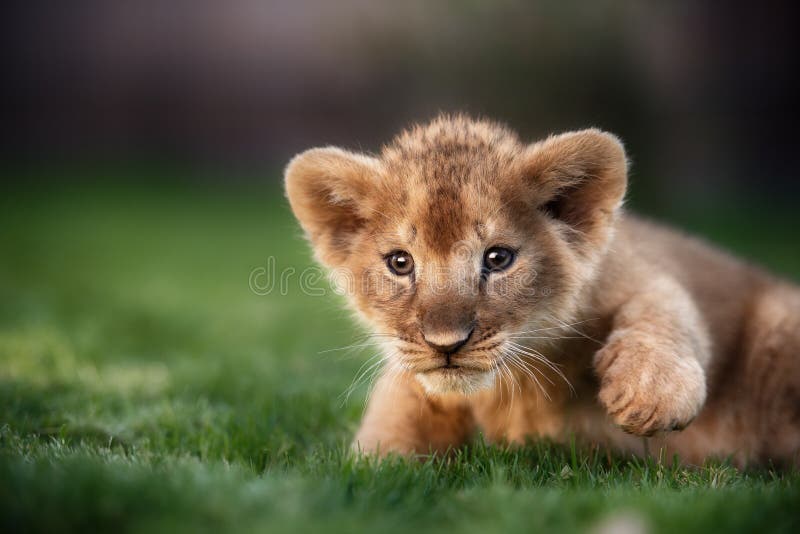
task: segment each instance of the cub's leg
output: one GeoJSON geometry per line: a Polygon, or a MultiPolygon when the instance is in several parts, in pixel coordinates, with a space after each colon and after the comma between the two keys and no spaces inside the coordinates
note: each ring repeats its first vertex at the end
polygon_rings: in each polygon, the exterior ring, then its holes
{"type": "Polygon", "coordinates": [[[739,374],[740,386],[737,390],[743,420],[748,431],[754,434],[753,459],[762,463],[769,462],[800,466],[800,292],[796,288],[779,286],[765,291],[755,302],[749,318],[744,341],[744,365],[739,374]]]}
{"type": "Polygon", "coordinates": [[[378,380],[372,393],[362,422],[353,444],[354,450],[381,455],[395,453],[405,455],[415,453],[419,454],[442,453],[465,442],[475,429],[474,416],[464,397],[455,395],[432,397],[426,394],[414,377],[406,374],[398,376],[384,375],[378,380]]]}
{"type": "Polygon", "coordinates": [[[605,346],[596,355],[594,361],[595,369],[600,379],[599,399],[614,422],[630,433],[647,436],[659,431],[683,428],[698,414],[706,399],[706,383],[705,370],[710,358],[710,343],[698,311],[687,292],[671,278],[661,277],[652,280],[630,297],[614,314],[612,330],[605,346]]]}

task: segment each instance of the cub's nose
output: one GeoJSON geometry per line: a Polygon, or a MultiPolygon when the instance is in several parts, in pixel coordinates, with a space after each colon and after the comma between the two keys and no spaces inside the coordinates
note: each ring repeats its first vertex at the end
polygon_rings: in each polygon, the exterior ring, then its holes
{"type": "Polygon", "coordinates": [[[474,328],[466,332],[453,333],[434,335],[424,335],[423,337],[427,345],[439,352],[447,354],[452,354],[459,350],[469,339],[474,329],[474,328]]]}

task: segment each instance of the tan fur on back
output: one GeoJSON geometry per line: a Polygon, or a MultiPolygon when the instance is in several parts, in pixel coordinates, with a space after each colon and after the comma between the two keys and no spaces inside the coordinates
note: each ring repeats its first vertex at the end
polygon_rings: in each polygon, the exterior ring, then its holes
{"type": "Polygon", "coordinates": [[[287,196],[320,261],[336,272],[357,311],[384,345],[384,372],[377,382],[354,444],[361,451],[382,453],[439,453],[460,445],[480,430],[489,440],[519,442],[542,436],[561,441],[573,436],[632,452],[663,450],[693,464],[710,457],[731,457],[735,463],[797,464],[800,447],[800,289],[696,240],[622,212],[627,182],[626,152],[615,136],[593,129],[567,133],[528,145],[502,125],[461,116],[442,116],[400,134],[376,156],[350,153],[336,148],[312,149],[294,158],[286,170],[287,196]],[[513,261],[504,271],[482,272],[485,253],[494,246],[514,252],[513,261]],[[413,273],[399,276],[387,268],[387,257],[402,250],[413,259],[413,273]],[[453,352],[440,348],[467,341],[453,352]]]}

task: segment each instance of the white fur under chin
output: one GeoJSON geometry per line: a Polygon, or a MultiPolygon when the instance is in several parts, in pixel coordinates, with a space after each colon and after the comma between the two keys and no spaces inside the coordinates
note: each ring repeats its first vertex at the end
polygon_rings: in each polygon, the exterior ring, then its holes
{"type": "Polygon", "coordinates": [[[428,394],[448,394],[457,393],[469,395],[492,386],[495,378],[495,371],[491,370],[481,373],[476,373],[472,372],[466,373],[435,372],[429,373],[420,373],[416,374],[416,378],[422,385],[428,394]]]}

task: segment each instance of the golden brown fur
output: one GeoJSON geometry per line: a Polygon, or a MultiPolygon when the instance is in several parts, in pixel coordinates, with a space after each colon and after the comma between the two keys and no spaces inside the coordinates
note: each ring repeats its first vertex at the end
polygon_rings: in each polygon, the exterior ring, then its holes
{"type": "Polygon", "coordinates": [[[732,457],[739,465],[754,462],[797,463],[800,446],[800,290],[696,240],[621,212],[627,179],[627,161],[621,144],[614,136],[594,129],[560,135],[529,145],[501,125],[459,116],[443,116],[400,134],[376,156],[359,155],[332,148],[310,150],[294,158],[286,170],[287,195],[321,262],[338,272],[359,315],[377,332],[385,350],[384,372],[375,385],[355,446],[368,452],[427,453],[460,445],[479,428],[490,440],[520,442],[539,435],[559,440],[575,434],[586,440],[641,453],[648,435],[650,450],[662,449],[694,464],[710,456],[732,457]],[[485,251],[497,245],[516,252],[514,262],[503,272],[481,272],[485,251]],[[406,251],[413,257],[414,273],[400,277],[386,267],[392,251],[406,251]],[[466,344],[450,355],[435,348],[466,338],[466,344]]]}

